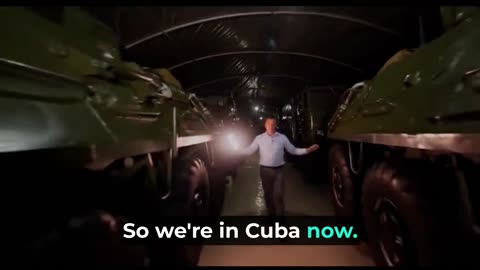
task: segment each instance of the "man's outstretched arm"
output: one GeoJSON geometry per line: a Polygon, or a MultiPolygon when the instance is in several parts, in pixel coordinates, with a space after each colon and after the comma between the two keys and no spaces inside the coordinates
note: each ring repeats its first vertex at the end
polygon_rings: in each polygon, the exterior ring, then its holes
{"type": "Polygon", "coordinates": [[[259,147],[258,138],[257,136],[250,145],[246,148],[239,151],[240,156],[241,155],[245,155],[246,156],[251,155],[257,151],[259,147]]]}
{"type": "Polygon", "coordinates": [[[285,148],[287,151],[288,152],[293,155],[303,155],[308,154],[318,149],[320,147],[316,144],[315,144],[307,148],[296,148],[289,140],[286,136],[284,137],[285,143],[285,148]]]}

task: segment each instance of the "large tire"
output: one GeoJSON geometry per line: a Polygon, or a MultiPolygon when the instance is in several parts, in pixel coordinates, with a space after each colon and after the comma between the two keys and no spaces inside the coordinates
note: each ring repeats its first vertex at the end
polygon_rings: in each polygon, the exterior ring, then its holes
{"type": "Polygon", "coordinates": [[[122,241],[122,237],[121,220],[103,211],[96,211],[84,216],[71,217],[65,227],[58,227],[50,232],[50,234],[38,239],[27,248],[27,252],[23,254],[23,260],[18,261],[17,265],[32,268],[48,267],[77,269],[135,267],[146,267],[147,251],[140,245],[132,245],[127,242],[122,241]]]}
{"type": "Polygon", "coordinates": [[[438,169],[428,169],[428,165],[422,162],[407,162],[390,163],[382,162],[373,165],[367,172],[364,180],[362,201],[364,220],[370,246],[377,264],[381,266],[418,266],[456,264],[454,250],[460,247],[453,239],[455,237],[453,232],[458,231],[455,224],[455,196],[456,192],[455,187],[451,182],[454,178],[445,171],[438,169]]]}
{"type": "Polygon", "coordinates": [[[355,206],[355,195],[356,195],[354,183],[348,164],[345,148],[342,144],[335,144],[330,148],[328,158],[328,177],[331,189],[331,195],[336,215],[339,216],[345,216],[352,217],[356,215],[355,206]]]}
{"type": "Polygon", "coordinates": [[[173,199],[175,203],[175,214],[183,216],[208,216],[210,204],[210,187],[208,171],[204,161],[198,155],[193,154],[185,157],[182,157],[175,162],[174,171],[173,199]]]}
{"type": "Polygon", "coordinates": [[[224,204],[227,176],[227,174],[222,172],[215,172],[211,171],[209,175],[210,183],[210,207],[209,216],[216,218],[220,216],[223,209],[223,204],[224,204]]]}
{"type": "MultiPolygon", "coordinates": [[[[166,217],[171,216],[195,217],[204,216],[208,216],[210,211],[210,192],[208,171],[204,161],[198,154],[192,153],[181,155],[174,163],[173,193],[170,203],[167,204],[165,211],[166,217]]],[[[151,252],[156,259],[152,259],[152,264],[153,268],[166,266],[187,267],[197,266],[202,248],[202,246],[197,245],[171,244],[166,246],[162,245],[152,247],[151,252]]]]}

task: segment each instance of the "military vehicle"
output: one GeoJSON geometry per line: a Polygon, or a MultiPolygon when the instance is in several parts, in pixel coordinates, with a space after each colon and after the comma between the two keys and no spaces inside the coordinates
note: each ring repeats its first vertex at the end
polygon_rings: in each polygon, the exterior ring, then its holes
{"type": "Polygon", "coordinates": [[[479,167],[480,159],[480,15],[478,7],[445,7],[438,11],[443,19],[444,32],[417,48],[403,50],[394,55],[373,78],[356,84],[345,92],[336,111],[330,121],[327,135],[331,143],[329,150],[329,179],[332,185],[333,200],[337,215],[357,217],[364,225],[367,239],[377,264],[393,266],[404,265],[478,265],[478,256],[480,233],[479,167]]]}
{"type": "MultiPolygon", "coordinates": [[[[325,143],[325,135],[327,131],[327,125],[329,118],[335,110],[338,97],[336,93],[336,89],[312,88],[307,88],[302,91],[287,104],[282,109],[282,116],[280,120],[280,126],[282,130],[297,147],[307,147],[313,144],[318,144],[323,146],[325,143]]],[[[326,151],[317,151],[309,155],[303,156],[293,156],[287,153],[286,154],[287,159],[305,173],[305,177],[315,183],[326,180],[326,174],[327,155],[326,151]]]]}
{"type": "Polygon", "coordinates": [[[306,146],[316,143],[323,138],[326,132],[326,124],[335,109],[335,105],[338,98],[334,90],[309,88],[302,91],[298,96],[295,103],[294,102],[293,114],[296,120],[295,125],[293,139],[301,145],[306,146]]]}
{"type": "Polygon", "coordinates": [[[231,97],[224,98],[224,97],[219,98],[217,97],[212,97],[204,101],[204,104],[208,109],[213,120],[217,127],[228,126],[234,123],[238,120],[238,116],[237,107],[234,99],[231,97]]]}
{"type": "Polygon", "coordinates": [[[206,104],[211,114],[216,127],[212,132],[215,139],[216,157],[217,163],[219,168],[218,173],[232,177],[232,180],[236,178],[238,168],[246,157],[233,154],[242,148],[247,146],[252,141],[253,131],[245,122],[245,117],[240,117],[240,113],[236,102],[233,97],[228,97],[217,100],[216,104],[206,104]]]}
{"type": "Polygon", "coordinates": [[[216,186],[225,184],[223,176],[216,174],[215,159],[208,112],[195,95],[184,93],[180,83],[165,69],[150,69],[122,60],[116,38],[112,31],[80,8],[72,7],[48,8],[9,7],[0,9],[0,81],[0,146],[3,175],[11,177],[3,189],[12,195],[12,215],[3,215],[14,227],[10,232],[21,245],[21,258],[17,264],[78,267],[123,265],[150,266],[177,263],[192,265],[198,257],[185,247],[163,247],[158,242],[134,245],[121,242],[125,222],[152,223],[167,216],[189,216],[212,215],[211,196],[223,195],[210,192],[216,186]]]}

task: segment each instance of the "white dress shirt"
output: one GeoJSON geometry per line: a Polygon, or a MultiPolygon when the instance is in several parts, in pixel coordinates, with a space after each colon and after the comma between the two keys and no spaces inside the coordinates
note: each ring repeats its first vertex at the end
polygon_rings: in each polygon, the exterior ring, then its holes
{"type": "Polygon", "coordinates": [[[260,151],[260,166],[275,167],[281,166],[285,164],[284,157],[284,149],[288,151],[291,155],[302,155],[307,154],[307,148],[296,148],[289,140],[286,136],[280,133],[276,132],[271,137],[266,131],[256,137],[252,143],[245,149],[240,152],[245,155],[250,155],[254,153],[259,149],[260,151]]]}

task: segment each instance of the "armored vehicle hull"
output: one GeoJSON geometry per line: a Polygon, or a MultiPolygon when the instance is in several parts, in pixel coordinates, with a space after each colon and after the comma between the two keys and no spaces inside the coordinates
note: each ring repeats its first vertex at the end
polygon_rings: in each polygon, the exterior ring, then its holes
{"type": "Polygon", "coordinates": [[[73,7],[51,8],[19,8],[0,8],[0,33],[2,40],[0,47],[0,156],[3,171],[11,175],[6,188],[14,197],[16,215],[10,216],[16,225],[12,232],[20,235],[22,263],[32,266],[68,266],[74,262],[83,262],[85,267],[129,265],[139,266],[173,264],[194,265],[198,256],[198,247],[165,247],[158,242],[136,245],[122,243],[123,223],[132,222],[151,224],[167,216],[183,216],[218,215],[219,207],[211,204],[214,196],[223,196],[222,192],[211,192],[225,184],[224,175],[217,173],[214,157],[215,152],[208,112],[195,96],[184,92],[179,82],[165,69],[153,70],[123,61],[120,56],[117,41],[112,31],[91,17],[82,9],[73,7]]]}
{"type": "Polygon", "coordinates": [[[479,265],[476,258],[480,236],[480,204],[477,198],[480,191],[478,182],[480,159],[480,94],[479,90],[480,74],[480,14],[477,8],[463,8],[443,8],[446,29],[442,35],[414,50],[403,50],[390,59],[374,78],[357,84],[345,92],[336,111],[330,121],[327,135],[330,141],[329,156],[329,178],[332,188],[332,199],[337,215],[356,217],[363,226],[376,261],[380,265],[479,265]]]}

